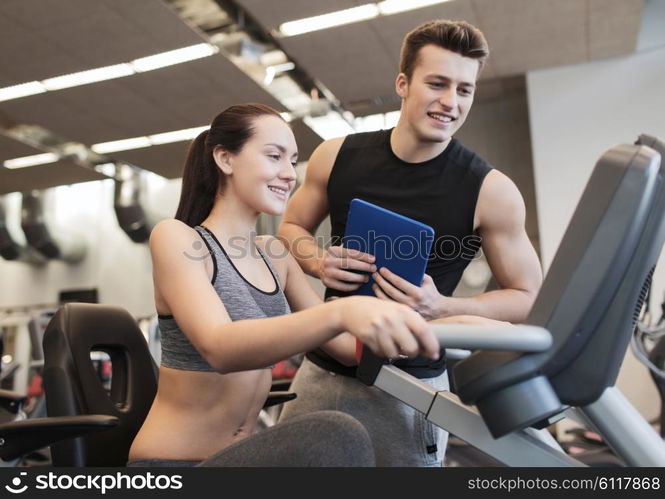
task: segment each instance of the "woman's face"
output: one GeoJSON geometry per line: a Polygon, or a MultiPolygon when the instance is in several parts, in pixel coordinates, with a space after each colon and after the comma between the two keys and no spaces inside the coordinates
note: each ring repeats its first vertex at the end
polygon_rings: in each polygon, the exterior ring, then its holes
{"type": "Polygon", "coordinates": [[[222,169],[227,176],[227,188],[233,189],[236,196],[254,210],[272,215],[280,215],[284,212],[287,200],[295,185],[296,176],[295,169],[297,158],[297,148],[294,136],[290,128],[280,117],[265,115],[253,120],[253,134],[238,154],[225,154],[222,169]]]}

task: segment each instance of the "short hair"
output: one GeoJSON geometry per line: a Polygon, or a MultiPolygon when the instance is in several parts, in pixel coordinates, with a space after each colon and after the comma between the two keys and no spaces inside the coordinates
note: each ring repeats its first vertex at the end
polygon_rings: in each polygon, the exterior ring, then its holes
{"type": "Polygon", "coordinates": [[[472,25],[464,21],[437,20],[424,23],[409,32],[405,37],[401,48],[400,67],[400,72],[405,74],[408,80],[410,80],[417,62],[420,49],[427,45],[434,45],[446,49],[464,56],[478,60],[480,70],[489,55],[489,49],[488,44],[482,32],[472,25]]]}

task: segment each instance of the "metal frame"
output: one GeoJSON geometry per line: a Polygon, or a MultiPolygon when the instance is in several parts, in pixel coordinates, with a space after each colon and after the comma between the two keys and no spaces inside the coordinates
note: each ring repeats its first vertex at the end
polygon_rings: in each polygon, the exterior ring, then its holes
{"type": "MultiPolygon", "coordinates": [[[[506,465],[528,467],[581,467],[586,465],[566,454],[547,431],[528,428],[514,432],[497,439],[493,438],[482,418],[475,409],[462,403],[457,396],[447,391],[438,391],[420,380],[392,365],[382,365],[373,385],[424,414],[428,420],[506,465]]],[[[603,436],[614,451],[631,466],[665,466],[665,443],[637,411],[615,387],[609,387],[599,400],[585,407],[576,409],[577,413],[603,436]]],[[[433,325],[433,331],[443,348],[453,348],[534,351],[544,351],[551,345],[551,336],[545,329],[533,326],[510,326],[495,328],[464,325],[433,325]]]]}
{"type": "Polygon", "coordinates": [[[425,383],[394,366],[385,365],[381,369],[374,385],[424,414],[428,420],[470,444],[506,465],[528,467],[536,466],[549,467],[556,466],[561,467],[584,466],[583,464],[565,454],[547,431],[529,429],[512,433],[498,439],[492,437],[482,418],[474,408],[465,405],[453,394],[447,391],[437,391],[425,383]]]}
{"type": "Polygon", "coordinates": [[[660,436],[616,387],[609,387],[596,402],[579,409],[580,413],[585,421],[598,431],[616,454],[620,456],[631,466],[654,466],[661,467],[665,466],[665,443],[660,436]]]}

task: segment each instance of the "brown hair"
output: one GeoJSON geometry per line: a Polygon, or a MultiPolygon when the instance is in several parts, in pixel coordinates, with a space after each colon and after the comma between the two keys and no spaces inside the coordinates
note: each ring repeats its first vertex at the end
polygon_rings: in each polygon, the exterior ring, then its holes
{"type": "Polygon", "coordinates": [[[255,103],[248,103],[231,106],[215,117],[209,129],[203,132],[191,143],[184,168],[181,195],[175,218],[192,227],[198,225],[209,215],[218,192],[222,191],[225,186],[226,176],[221,173],[213,158],[213,149],[218,146],[233,154],[240,152],[246,143],[252,136],[254,132],[254,120],[259,117],[267,115],[281,117],[278,111],[266,105],[255,103]]]}
{"type": "Polygon", "coordinates": [[[417,62],[420,49],[427,45],[434,45],[479,61],[479,71],[489,55],[488,44],[482,32],[470,24],[464,21],[438,20],[422,24],[411,31],[405,37],[401,49],[400,72],[405,74],[409,82],[417,62]]]}

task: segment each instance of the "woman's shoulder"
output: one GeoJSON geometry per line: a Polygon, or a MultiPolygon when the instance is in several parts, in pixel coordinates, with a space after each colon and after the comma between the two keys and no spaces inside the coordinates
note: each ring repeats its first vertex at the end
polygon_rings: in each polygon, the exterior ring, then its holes
{"type": "Polygon", "coordinates": [[[150,239],[150,247],[153,253],[156,251],[169,251],[174,250],[181,251],[191,247],[194,242],[200,240],[200,237],[195,229],[180,221],[175,219],[164,219],[157,223],[151,232],[150,239]]]}
{"type": "Polygon", "coordinates": [[[151,238],[159,238],[165,235],[174,236],[183,236],[181,237],[193,236],[197,234],[196,230],[179,220],[175,219],[163,219],[154,226],[151,232],[151,238]]]}

